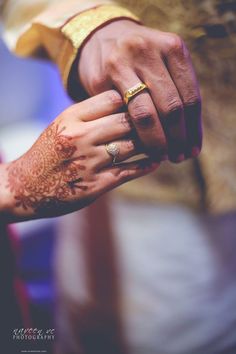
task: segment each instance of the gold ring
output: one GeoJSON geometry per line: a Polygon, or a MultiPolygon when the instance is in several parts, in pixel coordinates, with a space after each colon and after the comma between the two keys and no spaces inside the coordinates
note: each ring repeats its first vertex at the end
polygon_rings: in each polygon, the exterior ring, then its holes
{"type": "Polygon", "coordinates": [[[124,96],[124,100],[126,105],[128,104],[131,99],[132,98],[140,92],[146,89],[148,89],[148,86],[144,83],[141,82],[137,84],[129,89],[125,91],[124,96]]]}
{"type": "Polygon", "coordinates": [[[112,159],[112,164],[114,165],[118,156],[120,151],[119,147],[116,143],[112,142],[113,143],[106,144],[105,147],[108,154],[112,156],[113,160],[112,159]]]}

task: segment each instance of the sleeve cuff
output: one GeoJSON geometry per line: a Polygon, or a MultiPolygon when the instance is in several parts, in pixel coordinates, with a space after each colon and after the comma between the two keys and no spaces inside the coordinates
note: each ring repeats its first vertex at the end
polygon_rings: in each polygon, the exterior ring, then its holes
{"type": "Polygon", "coordinates": [[[16,54],[23,57],[34,56],[44,58],[49,58],[56,63],[59,69],[65,89],[67,90],[71,97],[77,100],[85,98],[85,93],[78,81],[75,81],[75,75],[70,75],[70,73],[74,73],[76,61],[79,51],[88,38],[98,29],[112,21],[126,18],[140,23],[139,19],[133,13],[126,9],[117,5],[107,4],[102,4],[92,8],[87,9],[72,17],[64,24],[59,27],[56,26],[50,27],[44,23],[42,23],[35,21],[29,27],[18,39],[15,49],[16,54]],[[69,86],[73,80],[75,91],[75,95],[72,94],[69,86]]]}

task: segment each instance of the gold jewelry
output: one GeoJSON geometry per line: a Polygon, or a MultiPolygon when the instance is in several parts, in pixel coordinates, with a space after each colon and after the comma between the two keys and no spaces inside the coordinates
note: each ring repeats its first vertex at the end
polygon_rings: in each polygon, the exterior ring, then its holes
{"type": "Polygon", "coordinates": [[[137,94],[142,91],[148,88],[148,86],[144,83],[141,82],[137,84],[129,89],[125,91],[124,96],[124,100],[126,105],[128,104],[131,99],[132,98],[137,94]]]}
{"type": "Polygon", "coordinates": [[[113,157],[112,164],[114,165],[116,161],[117,156],[118,156],[120,151],[119,147],[116,143],[112,142],[113,143],[106,144],[105,146],[107,153],[113,157]]]}

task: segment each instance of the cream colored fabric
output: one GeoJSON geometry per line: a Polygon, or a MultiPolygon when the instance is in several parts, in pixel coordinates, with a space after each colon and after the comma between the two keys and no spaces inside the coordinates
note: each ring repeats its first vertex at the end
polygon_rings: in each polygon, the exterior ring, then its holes
{"type": "Polygon", "coordinates": [[[71,67],[76,57],[78,50],[91,32],[102,25],[111,20],[123,17],[137,19],[131,12],[124,8],[117,5],[113,5],[110,0],[97,0],[87,1],[83,0],[77,1],[73,0],[67,1],[43,0],[31,1],[25,0],[15,1],[13,0],[3,1],[1,10],[4,27],[4,32],[3,36],[10,49],[20,56],[34,56],[47,57],[54,61],[58,66],[62,76],[63,83],[67,88],[67,81],[71,67]]]}
{"type": "Polygon", "coordinates": [[[35,1],[27,0],[5,0],[2,4],[2,18],[4,25],[4,38],[9,47],[13,50],[15,50],[17,42],[20,36],[28,30],[35,22],[48,27],[56,29],[64,25],[67,20],[78,13],[99,5],[111,3],[111,0],[78,0],[80,1],[72,0],[33,0],[35,1]]]}

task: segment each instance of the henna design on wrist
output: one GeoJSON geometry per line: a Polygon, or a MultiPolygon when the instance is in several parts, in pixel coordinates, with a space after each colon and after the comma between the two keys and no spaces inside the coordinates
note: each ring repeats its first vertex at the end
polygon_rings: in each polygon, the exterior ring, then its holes
{"type": "Polygon", "coordinates": [[[72,137],[62,134],[66,127],[59,128],[56,123],[52,123],[41,135],[34,145],[24,156],[10,164],[8,168],[8,184],[7,186],[14,195],[15,203],[15,207],[21,207],[25,210],[32,209],[37,213],[47,214],[61,212],[61,214],[68,205],[68,201],[73,201],[78,190],[83,191],[87,191],[87,186],[82,184],[83,180],[81,173],[86,169],[85,166],[78,162],[86,159],[86,156],[73,157],[77,149],[72,142],[72,137]]]}

